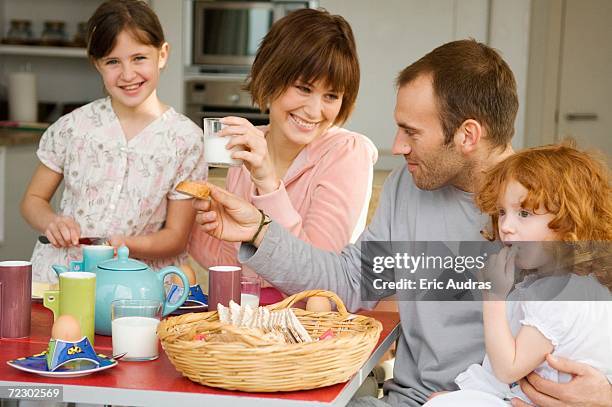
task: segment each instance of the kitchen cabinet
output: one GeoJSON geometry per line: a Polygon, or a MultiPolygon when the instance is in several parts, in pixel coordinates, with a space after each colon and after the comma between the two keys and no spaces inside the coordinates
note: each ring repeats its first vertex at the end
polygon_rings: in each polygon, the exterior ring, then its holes
{"type": "MultiPolygon", "coordinates": [[[[35,243],[39,233],[30,227],[22,217],[19,208],[22,197],[39,162],[36,154],[39,139],[44,130],[28,131],[0,128],[0,150],[4,150],[4,160],[0,160],[0,186],[4,186],[0,194],[0,215],[3,228],[3,238],[0,242],[0,260],[29,260],[35,243]]],[[[63,189],[63,182],[50,202],[54,208],[58,208],[63,189]]]]}
{"type": "MultiPolygon", "coordinates": [[[[3,219],[3,239],[0,245],[0,260],[29,260],[37,237],[38,233],[30,227],[20,215],[19,205],[22,197],[33,173],[38,163],[35,153],[38,146],[37,137],[33,139],[28,135],[24,134],[23,142],[9,143],[0,147],[5,150],[4,165],[0,167],[0,184],[4,183],[4,198],[2,203],[3,209],[0,213],[3,219]]],[[[0,130],[0,145],[5,144],[8,136],[4,130],[0,130]]]]}

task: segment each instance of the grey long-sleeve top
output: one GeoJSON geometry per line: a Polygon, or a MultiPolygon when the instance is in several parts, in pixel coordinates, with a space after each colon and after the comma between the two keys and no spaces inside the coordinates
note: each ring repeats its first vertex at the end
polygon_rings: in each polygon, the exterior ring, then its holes
{"type": "MultiPolygon", "coordinates": [[[[350,310],[372,306],[379,298],[395,292],[374,290],[371,285],[361,286],[361,243],[371,241],[481,241],[480,231],[487,221],[474,204],[473,195],[448,186],[432,191],[420,190],[415,186],[407,169],[403,167],[394,171],[385,183],[375,216],[356,244],[346,246],[340,254],[319,250],[296,238],[274,222],[270,226],[259,248],[242,244],[239,255],[239,260],[284,292],[291,294],[309,289],[319,288],[334,291],[341,297],[350,310]]],[[[436,391],[457,389],[453,379],[471,364],[483,362],[484,349],[481,305],[479,301],[467,302],[410,301],[400,298],[399,309],[401,320],[401,333],[398,343],[393,380],[384,384],[388,395],[387,402],[395,406],[416,406],[425,403],[429,394],[436,391]]],[[[397,279],[394,273],[383,273],[379,276],[387,281],[397,279]]]]}

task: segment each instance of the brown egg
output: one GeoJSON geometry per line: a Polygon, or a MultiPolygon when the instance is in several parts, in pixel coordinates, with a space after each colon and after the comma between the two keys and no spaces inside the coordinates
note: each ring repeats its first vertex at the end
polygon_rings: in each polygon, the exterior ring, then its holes
{"type": "Polygon", "coordinates": [[[307,299],[306,309],[307,311],[316,312],[331,312],[331,306],[330,302],[327,297],[311,297],[307,299]]]}
{"type": "Polygon", "coordinates": [[[51,333],[51,338],[56,339],[63,340],[69,342],[76,342],[80,340],[83,336],[81,332],[80,324],[73,316],[69,315],[62,315],[57,319],[53,325],[51,333]]]}
{"type": "MultiPolygon", "coordinates": [[[[179,266],[179,267],[183,272],[189,281],[189,285],[192,286],[196,284],[196,274],[192,267],[188,264],[183,264],[179,266]]],[[[177,275],[173,275],[172,278],[172,282],[177,285],[182,286],[182,281],[177,275]]]]}

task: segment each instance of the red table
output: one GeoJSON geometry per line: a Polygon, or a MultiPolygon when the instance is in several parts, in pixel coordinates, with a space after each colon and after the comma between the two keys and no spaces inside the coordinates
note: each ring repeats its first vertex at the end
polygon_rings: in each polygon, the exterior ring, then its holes
{"type": "MultiPolygon", "coordinates": [[[[399,313],[364,311],[363,314],[374,317],[382,323],[383,329],[378,343],[373,353],[357,374],[348,382],[318,389],[292,392],[266,393],[248,393],[218,389],[197,384],[184,377],[176,370],[160,347],[160,356],[157,360],[148,362],[119,362],[118,366],[105,371],[78,378],[50,378],[19,371],[7,365],[6,361],[38,353],[45,349],[49,339],[52,323],[52,313],[38,303],[32,303],[32,330],[30,338],[20,339],[0,339],[0,386],[55,385],[63,385],[63,401],[115,405],[152,406],[200,406],[204,405],[237,407],[242,406],[344,406],[348,402],[380,358],[396,339],[399,334],[399,313]]],[[[95,335],[95,348],[98,353],[112,354],[111,337],[95,335]]]]}

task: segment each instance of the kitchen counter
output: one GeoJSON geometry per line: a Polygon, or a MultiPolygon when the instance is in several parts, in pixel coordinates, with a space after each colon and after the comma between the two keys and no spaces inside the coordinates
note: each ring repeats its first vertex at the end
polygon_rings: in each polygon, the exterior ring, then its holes
{"type": "Polygon", "coordinates": [[[25,130],[9,128],[0,128],[0,146],[12,146],[34,144],[38,144],[39,141],[44,131],[45,130],[25,130]]]}

